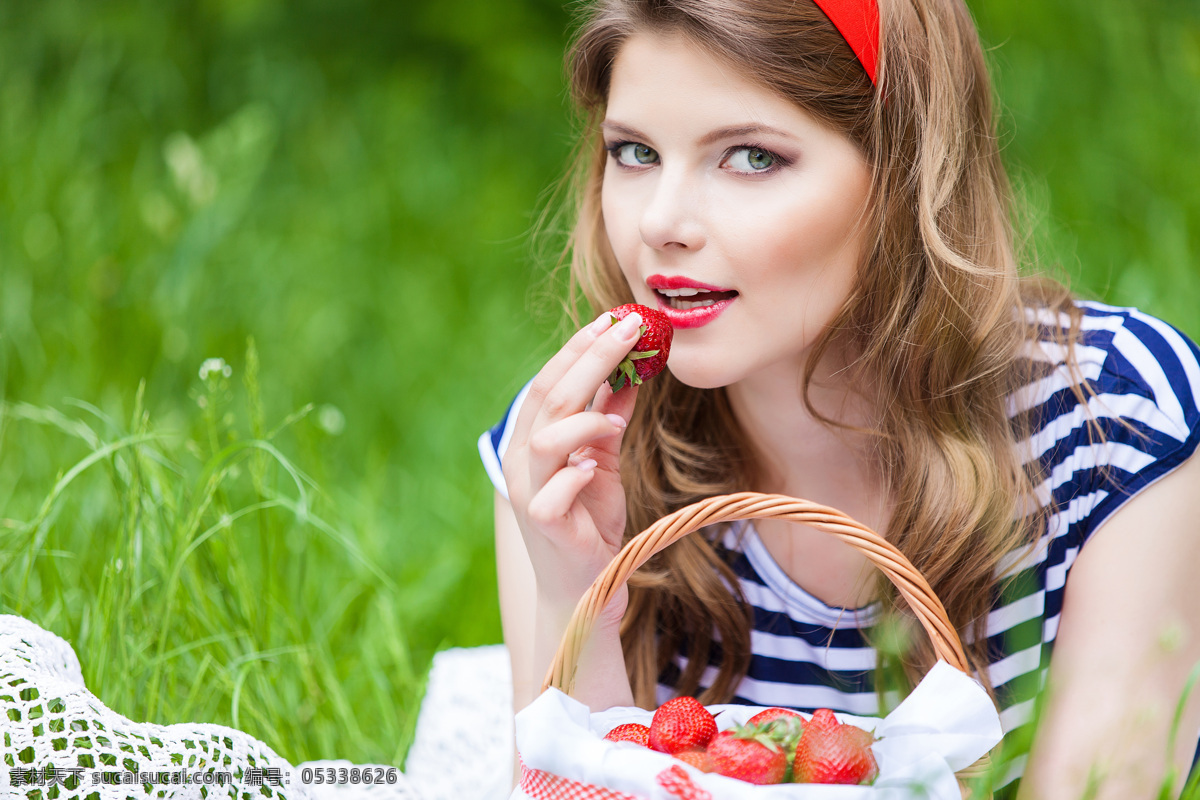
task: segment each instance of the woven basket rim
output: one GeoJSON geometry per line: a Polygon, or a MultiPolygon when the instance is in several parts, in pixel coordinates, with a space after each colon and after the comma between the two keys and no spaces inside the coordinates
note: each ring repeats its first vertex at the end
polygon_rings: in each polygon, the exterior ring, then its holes
{"type": "MultiPolygon", "coordinates": [[[[689,534],[709,525],[740,520],[771,518],[803,523],[834,536],[858,549],[897,587],[929,637],[940,660],[970,676],[968,662],[960,639],[943,605],[924,577],[895,546],[870,528],[837,509],[790,495],[744,492],[708,497],[668,514],[628,540],[579,601],[545,677],[542,690],[552,687],[571,694],[579,656],[597,618],[622,584],[652,556],[689,534]]],[[[962,778],[976,777],[989,769],[990,759],[987,755],[957,774],[962,778]]]]}
{"type": "Polygon", "coordinates": [[[681,508],[659,519],[627,542],[580,599],[544,680],[542,689],[552,686],[570,694],[579,655],[596,619],[617,591],[633,573],[654,555],[692,532],[716,523],[755,519],[781,519],[805,524],[834,536],[859,550],[894,584],[908,603],[930,639],[939,658],[962,672],[969,674],[968,662],[958,634],[951,623],[945,608],[924,577],[897,548],[873,530],[838,509],[788,495],[753,492],[740,492],[709,497],[681,508]]]}

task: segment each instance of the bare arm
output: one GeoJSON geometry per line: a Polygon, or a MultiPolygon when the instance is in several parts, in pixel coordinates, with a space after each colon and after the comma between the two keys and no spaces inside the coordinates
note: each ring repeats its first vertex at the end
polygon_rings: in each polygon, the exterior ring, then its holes
{"type": "MultiPolygon", "coordinates": [[[[519,711],[540,693],[542,682],[578,600],[619,549],[625,524],[625,499],[619,471],[620,442],[636,401],[636,387],[613,394],[603,381],[639,337],[638,320],[632,316],[612,326],[603,317],[575,334],[536,376],[519,411],[502,465],[510,501],[497,494],[495,501],[496,549],[502,623],[513,669],[514,711],[519,711]]],[[[628,596],[621,591],[603,612],[579,661],[573,696],[594,709],[633,704],[618,632],[628,596]]]]}
{"type": "MultiPolygon", "coordinates": [[[[538,606],[535,578],[515,517],[507,500],[496,493],[496,532],[502,625],[513,668],[514,713],[521,710],[541,693],[543,680],[563,635],[571,613],[562,614],[555,609],[538,606]]],[[[619,705],[629,706],[633,703],[619,638],[620,616],[601,620],[579,666],[575,698],[597,710],[619,705]]]]}
{"type": "MultiPolygon", "coordinates": [[[[514,715],[534,700],[541,691],[542,682],[569,618],[564,619],[545,609],[538,610],[535,575],[510,504],[498,491],[495,496],[495,528],[498,578],[503,636],[508,648],[512,670],[514,715]]],[[[633,706],[633,701],[619,636],[620,617],[601,622],[581,660],[575,697],[595,710],[617,706],[633,706]]],[[[519,762],[514,750],[514,787],[520,776],[519,762]]]]}
{"type": "MultiPolygon", "coordinates": [[[[520,711],[533,700],[538,691],[533,682],[533,638],[536,597],[535,576],[510,504],[500,493],[495,492],[495,537],[499,596],[503,637],[509,653],[513,686],[513,713],[520,711]]],[[[513,787],[520,781],[520,766],[515,747],[512,754],[513,764],[513,787]]]]}
{"type": "Polygon", "coordinates": [[[495,492],[495,537],[500,609],[504,642],[507,646],[512,667],[514,714],[530,703],[536,696],[540,687],[534,666],[534,626],[536,603],[535,575],[510,504],[500,493],[495,492]]]}
{"type": "Polygon", "coordinates": [[[1138,495],[1112,516],[1082,549],[1067,582],[1063,612],[1049,672],[1047,708],[1036,737],[1020,795],[1023,800],[1073,800],[1084,796],[1092,776],[1098,785],[1094,800],[1154,798],[1170,766],[1176,770],[1175,797],[1191,764],[1200,727],[1200,699],[1193,696],[1184,712],[1173,751],[1168,753],[1168,734],[1189,673],[1200,658],[1200,594],[1195,583],[1200,560],[1200,457],[1194,455],[1186,463],[1138,495]]]}

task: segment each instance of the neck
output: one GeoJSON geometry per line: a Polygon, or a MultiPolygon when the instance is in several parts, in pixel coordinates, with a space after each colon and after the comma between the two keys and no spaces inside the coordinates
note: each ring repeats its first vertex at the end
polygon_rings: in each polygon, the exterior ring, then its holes
{"type": "MultiPolygon", "coordinates": [[[[884,506],[883,477],[874,447],[876,439],[868,433],[827,426],[803,404],[802,371],[792,366],[762,371],[726,388],[731,407],[748,438],[760,468],[760,484],[753,489],[788,494],[839,507],[852,514],[850,505],[864,512],[863,503],[873,497],[870,516],[878,517],[884,506]]],[[[846,360],[837,357],[824,359],[834,366],[820,365],[808,392],[816,411],[837,423],[874,430],[877,413],[873,400],[854,388],[845,369],[846,360]]]]}

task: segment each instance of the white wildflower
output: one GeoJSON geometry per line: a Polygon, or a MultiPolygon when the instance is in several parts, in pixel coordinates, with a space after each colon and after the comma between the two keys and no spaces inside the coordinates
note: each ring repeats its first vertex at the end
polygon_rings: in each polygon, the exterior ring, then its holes
{"type": "Polygon", "coordinates": [[[334,436],[339,435],[344,431],[346,423],[345,417],[342,411],[334,405],[328,404],[322,406],[318,412],[317,419],[319,427],[329,434],[334,436]]]}
{"type": "Polygon", "coordinates": [[[163,154],[177,188],[188,197],[194,206],[202,206],[211,201],[217,193],[218,183],[217,177],[211,168],[206,164],[202,151],[193,139],[183,132],[176,132],[168,137],[163,146],[163,154]]]}
{"type": "Polygon", "coordinates": [[[204,361],[199,370],[199,376],[201,380],[207,380],[210,375],[215,374],[220,374],[227,378],[232,375],[232,368],[221,358],[209,358],[204,361]]]}

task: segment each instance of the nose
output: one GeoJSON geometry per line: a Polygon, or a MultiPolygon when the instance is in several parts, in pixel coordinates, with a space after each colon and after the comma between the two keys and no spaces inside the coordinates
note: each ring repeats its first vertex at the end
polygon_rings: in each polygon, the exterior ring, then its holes
{"type": "Polygon", "coordinates": [[[699,189],[684,173],[664,169],[660,174],[654,190],[642,212],[639,224],[640,235],[644,243],[655,250],[681,248],[685,250],[698,250],[704,246],[706,238],[701,212],[702,200],[699,189]]]}

